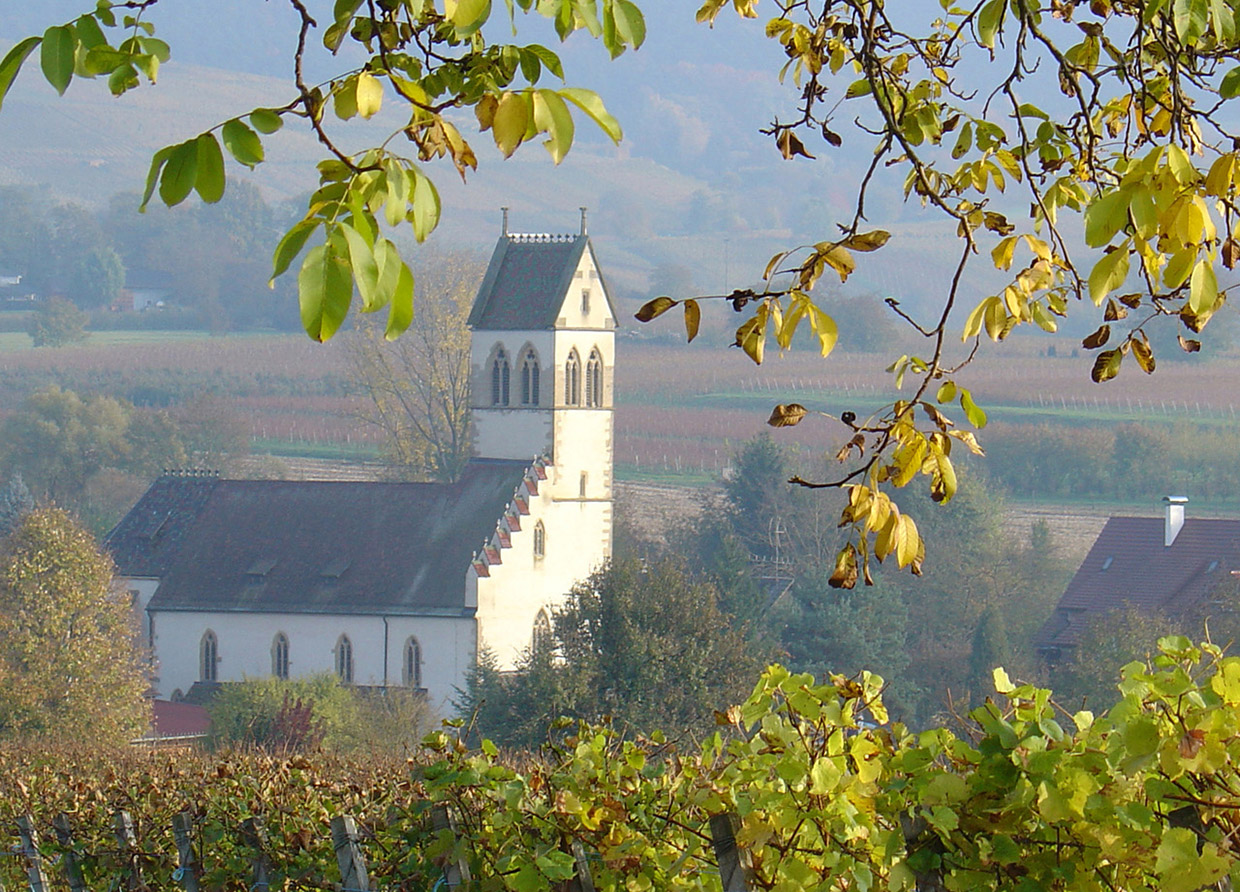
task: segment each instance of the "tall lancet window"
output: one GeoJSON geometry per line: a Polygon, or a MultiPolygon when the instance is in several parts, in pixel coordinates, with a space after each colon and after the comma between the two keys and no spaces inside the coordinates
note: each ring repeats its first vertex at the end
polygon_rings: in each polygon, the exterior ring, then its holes
{"type": "Polygon", "coordinates": [[[581,405],[581,363],[577,352],[575,348],[569,355],[565,369],[565,404],[571,406],[581,405]]]}
{"type": "Polygon", "coordinates": [[[531,347],[525,354],[522,362],[521,373],[521,404],[528,406],[538,406],[540,402],[540,369],[537,355],[531,347]]]}
{"type": "Polygon", "coordinates": [[[511,367],[506,353],[503,348],[499,348],[493,360],[491,381],[492,389],[492,405],[501,406],[507,406],[510,402],[510,385],[511,367]]]}
{"type": "Polygon", "coordinates": [[[590,407],[599,407],[603,405],[602,390],[602,378],[603,360],[597,348],[592,351],[587,363],[585,384],[586,398],[586,405],[590,407]]]}

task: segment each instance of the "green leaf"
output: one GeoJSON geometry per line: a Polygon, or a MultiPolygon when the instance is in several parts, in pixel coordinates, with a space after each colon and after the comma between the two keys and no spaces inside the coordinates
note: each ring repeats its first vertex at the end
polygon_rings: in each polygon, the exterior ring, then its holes
{"type": "Polygon", "coordinates": [[[1097,262],[1089,276],[1089,287],[1091,299],[1099,307],[1109,294],[1123,286],[1129,271],[1130,257],[1128,248],[1130,240],[1126,240],[1115,249],[1106,254],[1097,262]]]}
{"type": "Polygon", "coordinates": [[[1085,214],[1085,236],[1087,244],[1091,247],[1098,248],[1108,244],[1112,238],[1126,223],[1129,200],[1129,195],[1125,190],[1117,189],[1105,194],[1090,205],[1085,214]]]}
{"type": "Polygon", "coordinates": [[[379,272],[373,249],[356,229],[346,223],[342,222],[337,225],[347,244],[352,274],[362,300],[362,312],[370,312],[381,306],[378,296],[378,286],[379,272]]]}
{"type": "Polygon", "coordinates": [[[598,95],[592,91],[579,88],[564,88],[559,91],[559,95],[576,105],[594,121],[614,143],[619,143],[622,138],[622,130],[615,118],[606,110],[602,101],[598,95]]]}
{"type": "Polygon", "coordinates": [[[88,14],[84,14],[74,21],[73,28],[74,32],[80,45],[87,50],[97,46],[107,45],[107,40],[94,16],[88,14]]]}
{"type": "Polygon", "coordinates": [[[264,160],[264,152],[260,138],[252,129],[237,117],[226,122],[223,126],[221,135],[225,146],[233,157],[242,164],[252,169],[264,160]]]}
{"type": "Polygon", "coordinates": [[[496,145],[505,157],[510,157],[524,140],[530,123],[531,103],[526,94],[509,92],[502,96],[496,108],[491,124],[491,128],[496,145]]]}
{"type": "Polygon", "coordinates": [[[1007,0],[990,0],[990,2],[983,6],[977,16],[976,27],[978,42],[982,46],[993,49],[995,45],[996,38],[1007,7],[1007,0]]]}
{"type": "Polygon", "coordinates": [[[1219,89],[1220,98],[1225,99],[1231,99],[1240,94],[1240,67],[1236,67],[1227,72],[1222,79],[1219,89]]]}
{"type": "Polygon", "coordinates": [[[564,76],[562,63],[558,55],[545,47],[535,44],[524,47],[522,52],[528,52],[537,58],[551,73],[562,81],[564,80],[564,76]]]}
{"type": "Polygon", "coordinates": [[[964,388],[959,388],[960,394],[960,404],[970,424],[974,427],[980,429],[985,427],[988,421],[986,413],[974,402],[970,391],[964,388]]]}
{"type": "Polygon", "coordinates": [[[548,139],[543,143],[556,165],[561,162],[571,147],[574,136],[574,124],[566,103],[554,90],[540,89],[533,92],[533,106],[535,123],[539,130],[548,133],[548,139]]]}
{"type": "Polygon", "coordinates": [[[352,280],[347,259],[340,254],[329,237],[327,244],[317,245],[308,252],[298,276],[299,301],[302,323],[308,335],[316,341],[326,341],[337,331],[347,314],[352,294],[352,280]]]}
{"type": "Polygon", "coordinates": [[[621,42],[636,49],[641,46],[645,39],[646,33],[646,26],[644,17],[639,8],[629,0],[615,0],[612,11],[614,17],[616,34],[621,42]]]}
{"type": "Polygon", "coordinates": [[[446,16],[460,36],[468,36],[478,31],[490,16],[491,8],[491,0],[445,0],[445,8],[446,16]]]}
{"type": "Polygon", "coordinates": [[[401,261],[397,285],[391,297],[387,327],[385,333],[385,339],[393,340],[406,330],[412,322],[413,316],[413,305],[414,279],[412,273],[406,264],[401,261]]]}
{"type": "Polygon", "coordinates": [[[285,271],[301,251],[310,235],[320,225],[320,221],[315,219],[303,219],[291,228],[281,239],[277,246],[273,255],[273,271],[269,280],[269,285],[274,286],[274,280],[285,271]]]}
{"type": "Polygon", "coordinates": [[[264,134],[271,134],[281,129],[283,121],[279,113],[271,109],[259,108],[251,112],[249,118],[250,122],[257,131],[264,134]]]}
{"type": "Polygon", "coordinates": [[[25,60],[42,41],[41,37],[28,37],[15,45],[0,62],[0,106],[25,60]]]}
{"type": "Polygon", "coordinates": [[[175,206],[185,199],[194,188],[197,176],[198,140],[193,139],[172,147],[162,171],[159,184],[159,194],[162,201],[169,207],[175,206]]]}
{"type": "Polygon", "coordinates": [[[441,207],[440,196],[433,182],[415,168],[412,172],[412,190],[410,218],[418,242],[424,241],[436,228],[440,219],[441,207]]]}
{"type": "Polygon", "coordinates": [[[1194,314],[1201,315],[1213,309],[1218,297],[1218,290],[1216,276],[1212,264],[1208,261],[1203,259],[1198,262],[1192,272],[1190,282],[1189,306],[1194,314]]]}
{"type": "Polygon", "coordinates": [[[225,171],[223,155],[215,135],[209,132],[200,135],[197,140],[197,169],[195,183],[195,188],[202,200],[207,203],[215,203],[221,199],[225,190],[225,171]]]}
{"type": "Polygon", "coordinates": [[[1176,34],[1180,42],[1188,46],[1194,45],[1206,32],[1208,25],[1208,0],[1173,0],[1173,20],[1176,34]]]}
{"type": "Polygon", "coordinates": [[[52,26],[44,32],[41,50],[41,67],[46,78],[60,95],[64,94],[73,76],[76,41],[71,26],[52,26]]]}
{"type": "Polygon", "coordinates": [[[161,149],[153,155],[147,178],[141,203],[138,210],[143,213],[154,192],[161,171],[174,147],[169,146],[161,149]]]}

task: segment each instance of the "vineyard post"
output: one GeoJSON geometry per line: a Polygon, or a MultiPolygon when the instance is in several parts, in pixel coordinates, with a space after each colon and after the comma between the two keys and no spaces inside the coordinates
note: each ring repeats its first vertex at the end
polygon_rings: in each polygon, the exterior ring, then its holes
{"type": "MultiPolygon", "coordinates": [[[[464,857],[448,861],[443,868],[443,874],[446,885],[450,888],[454,888],[471,881],[471,875],[467,861],[464,857]]],[[[447,829],[451,834],[455,843],[459,838],[456,823],[446,804],[436,804],[431,809],[432,830],[437,833],[447,829]]]]}
{"type": "Polygon", "coordinates": [[[710,816],[710,830],[722,885],[723,892],[750,892],[753,888],[752,863],[748,851],[738,847],[735,839],[736,823],[736,816],[730,813],[710,816]]]}
{"type": "Polygon", "coordinates": [[[187,892],[198,892],[198,880],[199,864],[193,841],[193,816],[186,810],[173,816],[172,825],[179,861],[176,877],[183,885],[187,892]]]}
{"type": "Polygon", "coordinates": [[[368,877],[365,859],[358,841],[358,834],[355,820],[350,816],[335,816],[331,822],[332,839],[342,881],[342,892],[369,892],[368,877]]]}
{"type": "Polygon", "coordinates": [[[575,861],[576,874],[569,886],[569,892],[596,892],[589,866],[586,851],[580,839],[573,839],[571,843],[571,852],[575,861]]]}
{"type": "Polygon", "coordinates": [[[61,857],[62,869],[71,892],[87,892],[79,858],[74,847],[71,822],[67,814],[62,811],[53,818],[53,827],[60,845],[63,851],[61,857]]]}
{"type": "Polygon", "coordinates": [[[17,818],[17,824],[22,846],[22,853],[27,861],[27,866],[26,870],[30,892],[49,892],[49,883],[43,868],[42,857],[39,851],[39,838],[33,820],[30,815],[24,815],[17,818]]]}
{"type": "Polygon", "coordinates": [[[114,830],[125,875],[124,880],[126,889],[136,892],[144,886],[138,855],[137,843],[132,820],[128,812],[123,810],[119,810],[114,813],[114,830]]]}
{"type": "Polygon", "coordinates": [[[241,833],[243,841],[247,846],[255,850],[256,854],[252,861],[253,871],[251,889],[264,891],[268,888],[271,863],[268,854],[268,839],[266,830],[260,818],[256,817],[249,817],[241,824],[241,833]]]}

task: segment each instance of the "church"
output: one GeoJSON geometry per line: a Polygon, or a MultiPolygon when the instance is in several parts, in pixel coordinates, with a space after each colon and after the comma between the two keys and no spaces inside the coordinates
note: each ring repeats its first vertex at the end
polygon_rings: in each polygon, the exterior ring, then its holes
{"type": "Polygon", "coordinates": [[[192,471],[161,476],[105,540],[117,568],[117,587],[129,592],[156,665],[153,686],[160,697],[177,699],[195,684],[331,672],[359,686],[404,686],[424,692],[430,704],[445,714],[483,647],[494,653],[501,668],[512,668],[537,635],[550,632],[550,613],[573,587],[609,558],[612,538],[613,404],[616,315],[586,231],[584,210],[581,231],[570,235],[509,233],[506,221],[470,315],[473,418],[476,456],[455,483],[235,480],[192,471]]]}

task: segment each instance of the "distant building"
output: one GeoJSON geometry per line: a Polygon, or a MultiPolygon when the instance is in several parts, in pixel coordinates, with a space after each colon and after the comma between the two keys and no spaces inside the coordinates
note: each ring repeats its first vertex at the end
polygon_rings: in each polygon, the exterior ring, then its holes
{"type": "Polygon", "coordinates": [[[471,313],[473,411],[478,455],[455,484],[227,480],[195,473],[160,477],[105,540],[118,567],[118,583],[131,591],[157,662],[156,690],[165,697],[186,693],[193,684],[335,672],[347,683],[424,689],[431,704],[444,710],[485,645],[505,668],[513,666],[538,633],[549,630],[549,610],[610,555],[612,532],[613,377],[615,313],[584,227],[579,235],[511,235],[505,226],[471,313]]]}
{"type": "Polygon", "coordinates": [[[1186,497],[1166,497],[1164,517],[1110,517],[1036,639],[1037,650],[1054,663],[1073,650],[1089,625],[1112,610],[1128,608],[1174,616],[1202,610],[1222,583],[1240,571],[1240,520],[1185,518],[1186,497]]]}

